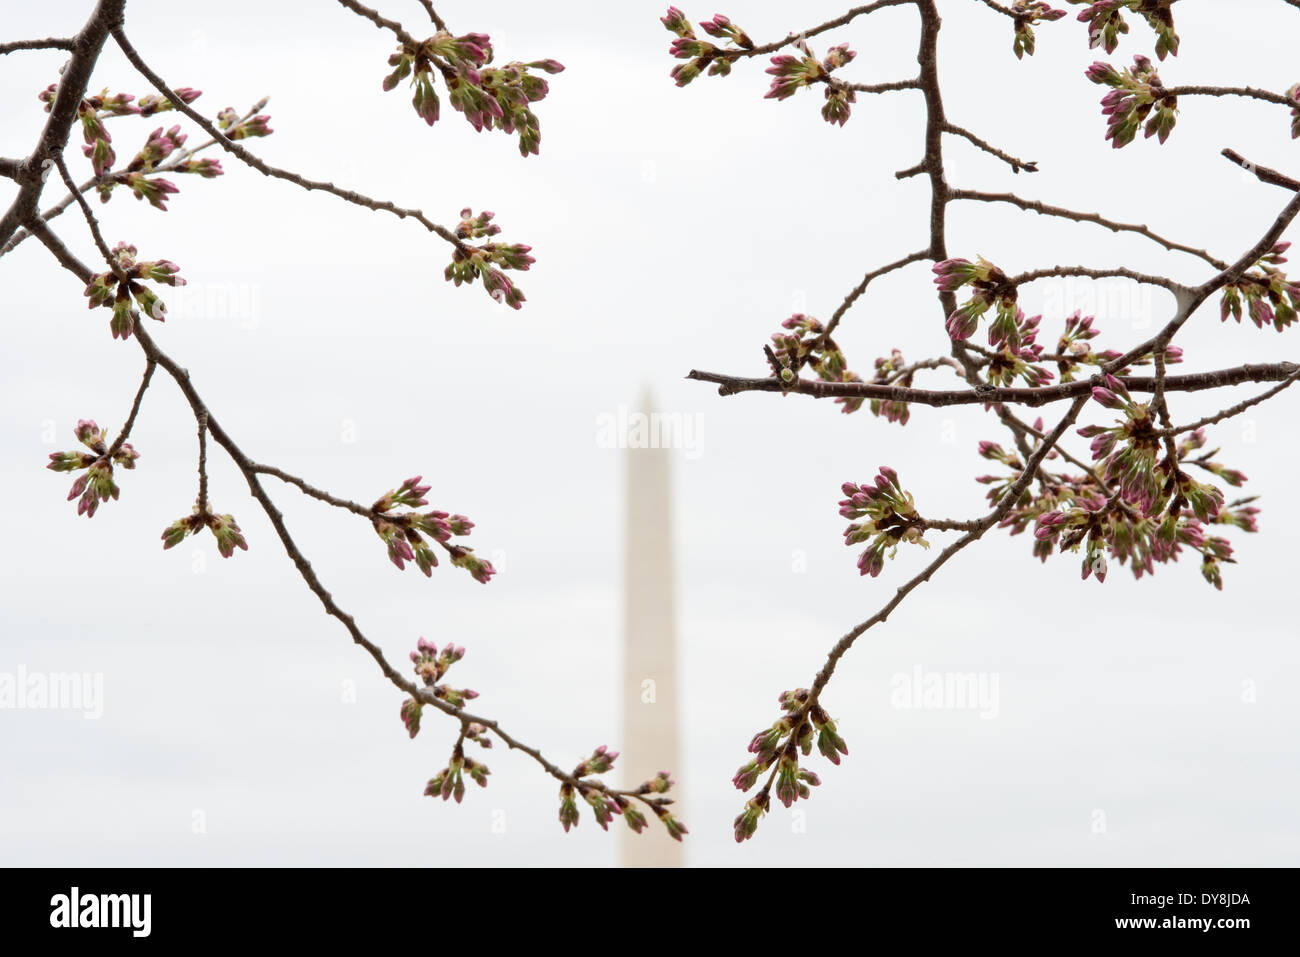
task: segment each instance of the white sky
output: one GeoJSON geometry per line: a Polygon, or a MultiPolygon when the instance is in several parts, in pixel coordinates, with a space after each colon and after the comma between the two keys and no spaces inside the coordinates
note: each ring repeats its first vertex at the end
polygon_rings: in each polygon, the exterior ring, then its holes
{"type": "MultiPolygon", "coordinates": [[[[121,192],[100,211],[107,236],[177,262],[192,285],[154,336],[189,369],[216,416],[249,454],[363,502],[419,472],[432,484],[431,503],[477,521],[471,543],[503,567],[488,588],[453,570],[397,573],[367,524],[269,484],[326,587],[396,662],[423,636],[469,648],[451,678],[482,692],[475,705],[566,766],[602,743],[618,748],[622,452],[598,447],[595,423],[651,385],[662,410],[700,416],[700,455],[675,461],[684,802],[690,864],[1079,865],[1296,864],[1297,723],[1293,551],[1300,543],[1300,510],[1293,500],[1292,394],[1211,432],[1264,508],[1259,536],[1231,535],[1240,559],[1217,594],[1188,560],[1139,583],[1117,568],[1103,586],[1078,580],[1078,558],[1032,561],[1029,541],[994,534],[956,559],[853,650],[824,697],[852,750],[841,768],[810,760],[825,782],[797,820],[779,806],[742,848],[730,836],[744,797],[728,783],[753,732],[774,720],[777,692],[808,683],[836,637],[875,611],[925,560],[905,553],[878,579],[860,579],[840,536],[839,485],[893,464],[927,516],[971,517],[984,513],[977,440],[1003,437],[977,409],[916,410],[906,429],[800,397],[720,396],[682,378],[691,367],[761,375],[763,341],[794,310],[826,318],[863,273],[924,245],[928,185],[891,175],[920,158],[921,98],[913,91],[859,100],[847,128],[829,128],[812,93],[766,102],[763,63],[675,89],[661,3],[439,4],[453,30],[490,32],[502,59],[554,57],[568,65],[541,106],[542,155],[523,160],[503,133],[476,135],[450,107],[432,130],[413,116],[406,91],[381,93],[390,39],[339,6],[229,2],[217,16],[198,7],[131,0],[127,28],[138,50],[174,86],[200,87],[205,113],[269,96],[274,136],[248,144],[268,161],[415,207],[450,225],[463,205],[495,210],[505,239],[535,246],[521,313],[441,279],[449,247],[417,226],[264,178],[224,155],[221,180],[184,179],[165,216],[121,192]],[[998,675],[999,715],[891,708],[891,678],[914,669],[998,675]],[[230,293],[246,307],[221,310],[198,292],[230,293]]],[[[414,743],[404,736],[396,692],[301,583],[235,470],[213,450],[211,500],[240,520],[252,549],[222,562],[208,536],[164,554],[157,537],[194,500],[194,423],[177,390],[160,373],[131,439],[143,457],[91,522],[62,500],[72,479],[43,469],[48,452],[72,447],[78,417],[119,428],[143,368],[139,348],[109,338],[106,312],[88,313],[77,284],[31,241],[0,263],[8,344],[0,354],[0,586],[0,670],[102,672],[104,717],[53,711],[0,711],[0,859],[13,864],[611,864],[619,845],[587,816],[567,838],[556,825],[556,785],[525,757],[490,751],[491,785],[455,808],[420,796],[425,780],[445,764],[454,728],[431,713],[414,743]]],[[[945,143],[952,183],[1102,211],[1233,259],[1256,240],[1288,198],[1222,161],[1221,147],[1295,172],[1286,111],[1262,103],[1187,99],[1170,143],[1108,148],[1081,23],[1044,24],[1035,58],[1014,59],[1010,23],[973,0],[947,0],[941,52],[949,118],[1042,168],[1021,177],[956,138],[945,143]]],[[[1207,268],[1134,237],[983,205],[951,209],[950,252],[986,256],[1013,271],[1060,263],[1131,266],[1201,282],[1207,268]]],[[[1179,4],[1182,55],[1160,66],[1164,82],[1290,87],[1298,12],[1261,0],[1221,23],[1222,4],[1179,4]]],[[[897,345],[912,359],[947,350],[924,264],[873,285],[837,337],[858,372],[897,345]]],[[[53,81],[62,53],[15,53],[0,61],[0,156],[26,155],[45,118],[35,94],[53,81]]],[[[914,11],[880,12],[816,43],[847,41],[860,53],[848,74],[867,83],[914,75],[914,11]]],[[[1187,371],[1297,358],[1274,331],[1220,324],[1211,305],[1186,327],[1187,371]]],[[[1097,346],[1129,347],[1169,315],[1169,296],[1106,284],[1097,346]]],[[[843,3],[738,2],[722,9],[761,42],[840,14],[843,3]]],[[[74,33],[90,3],[5,4],[3,38],[74,33]]],[[[1063,316],[1097,291],[1080,283],[1037,286],[1022,298],[1053,344],[1063,316]]],[[[148,87],[110,47],[92,84],[144,95],[148,87]]],[[[1224,399],[1175,397],[1180,422],[1253,394],[1249,386],[1224,399]]],[[[133,150],[155,124],[122,119],[112,127],[119,154],[133,150]]],[[[1136,23],[1111,62],[1152,51],[1151,33],[1136,23]]],[[[76,215],[57,226],[88,263],[94,250],[76,215]]],[[[424,31],[419,4],[389,0],[382,12],[424,31]]]]}

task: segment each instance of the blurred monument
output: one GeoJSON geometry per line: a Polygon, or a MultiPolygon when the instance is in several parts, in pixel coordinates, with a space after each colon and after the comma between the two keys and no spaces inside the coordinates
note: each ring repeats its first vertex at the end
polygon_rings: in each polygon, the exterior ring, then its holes
{"type": "MultiPolygon", "coordinates": [[[[622,779],[631,785],[653,777],[660,769],[672,772],[677,783],[670,794],[678,803],[672,808],[683,820],[680,753],[678,743],[678,680],[676,670],[674,584],[670,484],[671,448],[636,447],[647,443],[628,442],[626,457],[624,600],[623,755],[622,779]]],[[[639,836],[624,827],[623,865],[629,867],[681,867],[682,845],[668,837],[664,828],[648,813],[648,826],[639,836]]],[[[655,413],[648,389],[640,399],[641,414],[648,419],[655,413]]]]}

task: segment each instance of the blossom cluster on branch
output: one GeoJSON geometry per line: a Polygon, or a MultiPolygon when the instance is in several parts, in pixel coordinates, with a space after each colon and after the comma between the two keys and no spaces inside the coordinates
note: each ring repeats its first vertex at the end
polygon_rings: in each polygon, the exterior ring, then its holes
{"type": "MultiPolygon", "coordinates": [[[[490,770],[464,753],[467,742],[489,749],[495,740],[526,754],[560,784],[560,823],[567,832],[576,822],[576,800],[586,802],[603,829],[616,814],[639,834],[651,815],[679,842],[688,830],[673,814],[668,771],[631,789],[616,789],[597,776],[611,772],[617,753],[602,746],[568,772],[491,720],[465,711],[478,692],[449,685],[442,678],[466,651],[452,642],[440,649],[421,637],[411,658],[418,681],[409,680],[390,665],[383,651],[335,601],[297,544],[262,480],[271,476],[320,502],[367,519],[399,570],[409,561],[430,577],[439,551],[482,584],[491,581],[497,570],[462,541],[475,526],[465,515],[424,508],[430,487],[415,475],[367,506],[334,495],[277,467],[254,461],[220,425],[185,369],[156,342],[141,317],[163,321],[167,309],[153,286],[183,286],[177,265],[166,259],[140,260],[136,247],[121,241],[110,249],[86,193],[108,202],[119,186],[164,212],[179,190],[169,175],[189,173],[208,180],[224,174],[221,161],[203,152],[218,149],[260,173],[311,191],[323,191],[356,206],[412,220],[453,247],[445,278],[457,285],[479,281],[493,298],[518,310],[525,297],[505,272],[527,270],[534,261],[528,244],[498,242],[494,213],[464,209],[453,229],[431,221],[423,212],[273,166],[249,150],[249,141],[272,134],[264,98],[242,115],[229,107],[208,118],[194,109],[199,90],[171,86],[151,68],[126,35],[126,0],[96,0],[89,18],[75,37],[0,44],[0,57],[19,50],[63,49],[71,54],[58,79],[38,96],[50,117],[29,158],[0,160],[0,176],[16,183],[18,195],[0,218],[0,257],[33,236],[80,282],[90,309],[108,308],[112,337],[137,342],[147,362],[129,414],[115,441],[92,420],[80,420],[75,433],[84,450],[52,453],[48,469],[79,473],[68,497],[79,500],[77,513],[92,517],[103,502],[120,497],[114,469],[134,469],[139,455],[128,440],[156,369],[162,369],[178,386],[198,424],[198,492],[192,512],[170,524],[160,536],[166,550],[207,529],[224,558],[250,546],[234,516],[211,509],[208,493],[207,455],[209,439],[229,455],[306,586],[405,697],[399,713],[410,737],[415,738],[429,709],[440,712],[460,726],[451,759],[428,783],[424,793],[461,801],[467,778],[486,787],[490,770]],[[155,91],[140,97],[125,93],[89,93],[90,80],[109,39],[155,91]],[[209,136],[197,146],[179,122],[149,131],[131,157],[119,165],[122,118],[176,112],[209,136]],[[50,225],[56,217],[76,206],[105,268],[99,272],[82,262],[50,225]],[[63,155],[73,130],[79,128],[92,177],[75,182],[63,155]],[[41,208],[42,190],[53,166],[69,192],[63,200],[41,208]]],[[[339,5],[394,35],[399,44],[382,87],[388,91],[409,75],[416,112],[431,126],[440,116],[435,73],[450,104],[478,130],[497,129],[517,136],[521,155],[538,153],[541,129],[532,107],[550,92],[546,78],[565,69],[553,58],[494,65],[496,51],[486,33],[453,34],[428,2],[423,4],[436,30],[428,40],[417,41],[402,25],[353,0],[338,0],[339,5]]]]}
{"type": "MultiPolygon", "coordinates": [[[[872,482],[843,484],[840,515],[851,520],[843,541],[861,549],[856,563],[862,576],[882,578],[901,544],[930,546],[929,533],[957,533],[919,573],[896,589],[877,612],[838,639],[811,686],[780,695],[784,717],[750,741],[750,759],[732,779],[742,792],[758,787],[734,822],[737,842],[753,836],[774,792],[784,805],[809,796],[819,777],[798,762],[814,745],[835,764],[848,751],[821,700],[839,662],[862,634],[883,622],[904,598],[992,528],[1031,536],[1033,554],[1043,560],[1060,551],[1081,557],[1081,578],[1104,582],[1111,562],[1126,565],[1139,580],[1160,565],[1191,555],[1208,583],[1221,590],[1224,567],[1235,562],[1228,530],[1257,531],[1256,497],[1231,497],[1246,476],[1206,448],[1210,427],[1272,397],[1300,379],[1300,365],[1284,363],[1171,377],[1167,369],[1188,359],[1174,338],[1202,304],[1218,295],[1220,316],[1285,331],[1296,321],[1300,289],[1282,269],[1289,244],[1281,235],[1300,214],[1300,179],[1252,164],[1229,148],[1223,154],[1267,184],[1286,188],[1293,197],[1257,245],[1232,264],[1140,225],[1015,195],[954,187],[944,161],[944,136],[958,136],[1018,172],[1039,169],[947,119],[937,69],[941,21],[935,0],[879,0],[764,44],[721,15],[699,25],[722,46],[699,38],[684,13],[672,6],[661,23],[674,34],[672,76],[681,87],[702,73],[727,74],[743,59],[771,57],[769,99],[787,99],[803,87],[825,86],[824,118],[842,126],[854,93],[919,90],[927,108],[924,157],[896,177],[929,176],[929,244],[924,250],[872,271],[842,300],[828,324],[798,313],[764,347],[768,378],[753,378],[694,370],[689,377],[717,384],[723,396],[759,390],[832,399],[848,413],[865,405],[886,421],[906,426],[918,406],[970,403],[993,415],[1009,437],[978,442],[978,454],[999,468],[975,479],[987,488],[988,513],[965,520],[923,518],[894,468],[882,466],[872,482]],[[1194,256],[1215,271],[1196,287],[1126,267],[1053,266],[1015,274],[984,258],[955,256],[947,249],[946,220],[951,203],[1008,203],[1039,214],[1143,236],[1164,249],[1194,256]],[[939,307],[934,324],[943,354],[908,362],[897,347],[876,359],[870,382],[855,374],[832,335],[875,279],[921,261],[930,263],[939,307]],[[1018,305],[1025,285],[1064,278],[1115,279],[1163,288],[1173,294],[1176,309],[1153,336],[1136,343],[1105,342],[1097,318],[1077,310],[1051,329],[1018,305]],[[912,7],[919,16],[918,78],[869,85],[848,81],[838,69],[856,60],[847,41],[822,37],[886,7],[912,7]],[[1223,388],[1249,381],[1276,382],[1269,390],[1200,420],[1175,426],[1170,398],[1179,391],[1223,388]],[[1054,426],[1021,418],[1018,407],[1070,402],[1054,426]],[[922,388],[917,377],[939,371],[957,376],[964,390],[922,388]],[[1088,452],[1075,455],[1064,442],[1073,434],[1091,442],[1088,452]],[[1110,421],[1078,421],[1088,412],[1113,412],[1110,421]],[[820,59],[811,52],[814,38],[831,51],[820,59]]],[[[1169,0],[1068,0],[1087,29],[1089,45],[1111,55],[1136,21],[1151,29],[1154,60],[1138,52],[1128,67],[1097,61],[1084,72],[1086,80],[1110,88],[1102,100],[1108,142],[1120,149],[1142,134],[1164,144],[1177,122],[1181,98],[1203,96],[1247,99],[1288,108],[1293,137],[1300,136],[1300,83],[1281,94],[1251,87],[1166,86],[1155,64],[1181,51],[1169,0]]],[[[1035,54],[1036,27],[1064,19],[1067,11],[1038,0],[977,1],[1013,21],[1013,55],[1035,54]]]]}

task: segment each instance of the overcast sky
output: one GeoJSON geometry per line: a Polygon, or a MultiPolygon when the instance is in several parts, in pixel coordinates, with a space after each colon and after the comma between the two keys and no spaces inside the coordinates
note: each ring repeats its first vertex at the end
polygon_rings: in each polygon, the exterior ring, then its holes
{"type": "MultiPolygon", "coordinates": [[[[877,579],[859,578],[837,511],[840,484],[894,466],[926,515],[975,518],[986,510],[977,441],[1004,437],[978,408],[916,409],[906,429],[801,396],[719,396],[689,369],[763,374],[762,343],[792,311],[826,318],[863,273],[926,245],[928,184],[891,175],[920,159],[923,107],[915,90],[860,99],[846,128],[825,125],[813,93],[768,101],[762,62],[675,89],[661,3],[439,4],[453,30],[491,33],[501,60],[553,57],[567,65],[541,105],[542,155],[524,160],[504,133],[477,135],[448,105],[432,130],[411,112],[408,91],[381,92],[391,38],[332,3],[186,5],[130,0],[127,27],[138,50],[172,85],[200,88],[206,114],[268,96],[274,135],[248,144],[268,161],[407,205],[451,225],[462,206],[495,210],[503,238],[535,247],[519,313],[442,280],[449,247],[416,225],[264,178],[223,154],[220,180],[183,179],[166,215],[120,191],[99,211],[107,238],[177,262],[192,286],[166,296],[173,316],[152,330],[248,454],[365,503],[417,472],[431,484],[430,503],[476,521],[471,542],[502,570],[487,588],[453,569],[397,572],[365,522],[267,484],[325,585],[396,663],[423,637],[468,648],[451,681],[481,691],[476,707],[568,767],[601,743],[619,748],[623,451],[601,447],[597,423],[651,387],[661,410],[694,417],[695,447],[673,451],[684,801],[688,862],[697,865],[1294,865],[1299,863],[1295,599],[1294,392],[1212,430],[1211,441],[1263,499],[1259,535],[1231,534],[1238,559],[1216,593],[1188,559],[1136,584],[1127,570],[1081,583],[1077,556],[1032,560],[1029,540],[996,533],[959,556],[852,649],[823,698],[852,752],[838,769],[811,758],[824,783],[797,817],[777,806],[752,842],[736,847],[730,827],[745,798],[729,784],[752,734],[775,719],[777,692],[809,683],[835,639],[884,603],[928,556],[904,553],[877,579]],[[895,708],[895,678],[916,670],[997,678],[997,710],[895,708]]],[[[166,376],[158,375],[131,438],[142,458],[90,522],[63,500],[72,478],[43,469],[49,452],[72,448],[79,417],[120,428],[144,362],[35,241],[0,260],[7,342],[0,354],[0,672],[102,674],[103,717],[65,710],[0,710],[0,857],[8,864],[615,864],[620,844],[587,817],[567,837],[556,823],[556,784],[525,757],[493,749],[491,786],[454,807],[420,796],[426,780],[445,764],[455,727],[432,713],[413,742],[397,718],[401,697],[302,584],[237,472],[213,449],[210,499],[244,526],[251,550],[222,561],[208,536],[163,553],[158,535],[194,501],[196,443],[190,410],[166,376]]],[[[1223,146],[1295,173],[1286,110],[1261,103],[1186,98],[1171,141],[1109,149],[1082,23],[1040,26],[1037,56],[1015,60],[1008,21],[974,0],[946,0],[940,58],[950,118],[1042,169],[1020,176],[956,138],[944,144],[952,184],[1024,195],[1140,223],[1231,261],[1258,239],[1288,198],[1219,158],[1223,146]]],[[[951,208],[949,251],[1017,271],[1060,263],[1131,267],[1200,283],[1208,267],[1138,238],[993,206],[951,208]]],[[[1300,13],[1276,1],[1178,4],[1182,54],[1160,65],[1164,82],[1290,87],[1300,13]]],[[[947,351],[924,263],[873,284],[837,337],[859,373],[896,346],[915,359],[947,351]]],[[[1172,314],[1166,292],[1077,282],[1035,285],[1021,296],[1051,346],[1074,307],[1097,313],[1101,347],[1128,348],[1172,314]]],[[[0,61],[0,156],[26,156],[46,119],[35,94],[56,79],[63,53],[26,51],[0,61]]],[[[845,74],[867,83],[913,76],[917,14],[908,7],[874,14],[814,43],[849,41],[860,55],[845,74]]],[[[1188,371],[1291,358],[1286,334],[1220,322],[1211,304],[1180,335],[1188,371]]],[[[843,3],[738,2],[722,9],[761,43],[837,16],[843,3]]],[[[6,9],[3,39],[75,33],[92,4],[65,0],[6,9]]],[[[150,92],[110,44],[91,87],[150,92]]],[[[1254,394],[1246,386],[1225,397],[1174,396],[1174,418],[1183,422],[1254,394]]],[[[111,126],[119,155],[137,148],[154,123],[120,119],[111,126]]],[[[95,252],[79,216],[62,216],[59,231],[88,263],[95,252]]],[[[423,10],[412,0],[387,0],[382,11],[423,35],[423,10]]],[[[1152,33],[1136,22],[1110,62],[1153,51],[1152,33]]],[[[67,154],[78,178],[90,169],[75,147],[67,154]]],[[[687,5],[695,22],[719,11],[687,5]]]]}

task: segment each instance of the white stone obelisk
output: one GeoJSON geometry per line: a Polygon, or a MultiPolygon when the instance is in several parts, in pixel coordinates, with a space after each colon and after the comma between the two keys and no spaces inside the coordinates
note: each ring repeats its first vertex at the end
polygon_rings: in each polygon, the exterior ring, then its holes
{"type": "MultiPolygon", "coordinates": [[[[668,796],[674,798],[673,813],[683,821],[678,734],[678,678],[676,669],[674,583],[670,483],[671,450],[666,448],[636,448],[630,439],[626,457],[626,505],[624,587],[624,719],[622,780],[633,786],[663,770],[673,773],[675,784],[668,796]]],[[[682,863],[682,847],[649,812],[647,826],[639,836],[624,827],[623,865],[629,867],[679,867],[682,863]]],[[[655,408],[648,389],[639,402],[647,423],[655,408]]],[[[656,435],[659,429],[632,429],[633,436],[656,435]]]]}

